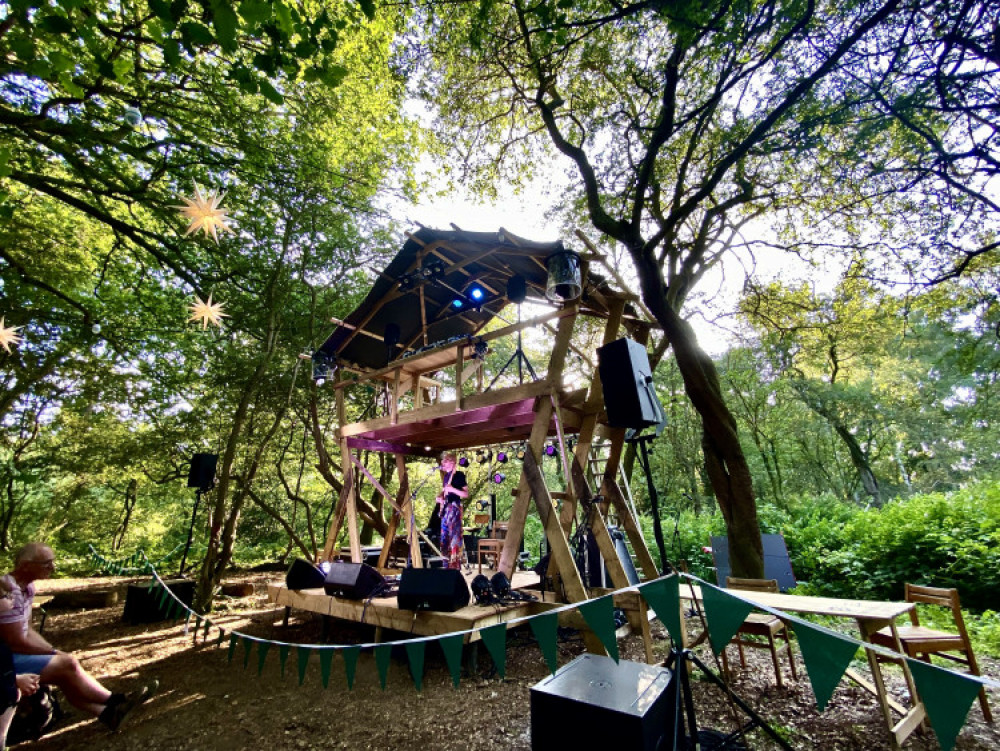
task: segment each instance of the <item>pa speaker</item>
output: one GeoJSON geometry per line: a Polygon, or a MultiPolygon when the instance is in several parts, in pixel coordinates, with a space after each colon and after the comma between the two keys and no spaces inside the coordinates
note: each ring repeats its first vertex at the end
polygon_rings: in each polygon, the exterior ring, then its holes
{"type": "Polygon", "coordinates": [[[286,575],[286,588],[293,590],[313,589],[323,587],[325,582],[325,574],[316,566],[304,559],[298,558],[293,561],[286,575]]]}
{"type": "Polygon", "coordinates": [[[597,349],[599,370],[608,422],[611,427],[640,429],[660,423],[664,414],[654,391],[652,373],[645,348],[634,340],[622,338],[597,349]]]}
{"type": "Polygon", "coordinates": [[[209,490],[214,486],[218,456],[216,454],[200,453],[196,453],[192,457],[187,483],[187,487],[202,490],[209,490]]]}
{"type": "Polygon", "coordinates": [[[470,600],[470,591],[460,571],[456,569],[424,569],[411,567],[403,570],[398,589],[397,601],[399,609],[416,610],[429,610],[443,612],[453,612],[469,604],[470,600]]]}
{"type": "Polygon", "coordinates": [[[327,595],[356,600],[366,599],[374,593],[384,583],[384,579],[378,571],[367,564],[338,561],[334,561],[323,583],[324,589],[327,595]]]}

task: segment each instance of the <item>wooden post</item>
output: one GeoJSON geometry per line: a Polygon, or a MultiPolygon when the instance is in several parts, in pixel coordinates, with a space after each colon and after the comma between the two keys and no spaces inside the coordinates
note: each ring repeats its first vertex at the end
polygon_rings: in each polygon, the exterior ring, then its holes
{"type": "Polygon", "coordinates": [[[416,526],[412,501],[409,491],[409,479],[404,455],[396,454],[397,473],[400,478],[400,489],[397,497],[401,499],[401,506],[404,519],[404,526],[407,531],[407,538],[410,548],[410,557],[412,565],[419,568],[423,568],[423,563],[416,526]]]}
{"type": "MultiPolygon", "coordinates": [[[[522,473],[509,519],[507,542],[504,546],[498,568],[510,578],[513,572],[518,547],[521,540],[532,494],[524,472],[522,473]]],[[[559,389],[561,382],[562,374],[576,316],[576,308],[573,313],[560,318],[546,379],[552,389],[559,389]]],[[[536,400],[536,413],[525,454],[532,453],[537,462],[540,458],[543,445],[547,436],[553,408],[551,399],[546,397],[536,400]]],[[[565,533],[560,536],[565,540],[565,533]]]]}
{"type": "MultiPolygon", "coordinates": [[[[355,484],[353,480],[355,474],[351,472],[350,492],[348,493],[345,512],[348,531],[352,562],[362,562],[356,495],[355,484]]],[[[341,449],[342,463],[345,467],[345,480],[349,471],[350,449],[345,438],[341,443],[341,449]]]]}
{"type": "Polygon", "coordinates": [[[349,464],[344,464],[344,482],[335,512],[333,520],[329,529],[323,553],[322,560],[329,561],[334,558],[334,547],[347,511],[347,498],[353,491],[353,472],[349,464]]]}

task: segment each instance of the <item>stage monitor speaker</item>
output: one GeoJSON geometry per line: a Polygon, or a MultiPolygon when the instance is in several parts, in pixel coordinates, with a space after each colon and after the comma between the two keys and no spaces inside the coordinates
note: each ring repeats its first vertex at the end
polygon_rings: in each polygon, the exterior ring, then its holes
{"type": "Polygon", "coordinates": [[[456,569],[421,569],[412,567],[403,570],[399,585],[397,600],[399,609],[416,610],[429,610],[441,612],[453,612],[468,605],[470,601],[470,590],[460,571],[456,569]]]}
{"type": "Polygon", "coordinates": [[[326,577],[323,585],[327,595],[354,600],[363,600],[372,595],[378,588],[384,584],[384,579],[378,571],[367,564],[338,561],[334,561],[326,577]]]}
{"type": "Polygon", "coordinates": [[[514,275],[508,280],[506,290],[506,295],[509,301],[515,304],[519,305],[525,301],[527,294],[526,278],[520,275],[514,275]]]}
{"type": "Polygon", "coordinates": [[[201,453],[197,453],[192,456],[187,483],[187,487],[191,488],[195,488],[203,491],[211,489],[214,485],[218,458],[217,454],[201,453]]]}
{"type": "Polygon", "coordinates": [[[531,688],[530,695],[531,723],[531,748],[535,751],[547,751],[557,747],[604,749],[614,748],[656,751],[670,747],[669,739],[673,737],[676,683],[669,669],[623,660],[616,663],[611,657],[583,654],[531,688]]]}
{"type": "Polygon", "coordinates": [[[293,561],[286,575],[286,588],[293,590],[314,589],[324,587],[325,575],[321,569],[304,559],[298,558],[293,561]]]}
{"type": "Polygon", "coordinates": [[[660,423],[663,418],[663,412],[653,386],[652,372],[645,347],[633,340],[624,337],[597,349],[599,370],[608,422],[611,427],[640,429],[660,423]]]}

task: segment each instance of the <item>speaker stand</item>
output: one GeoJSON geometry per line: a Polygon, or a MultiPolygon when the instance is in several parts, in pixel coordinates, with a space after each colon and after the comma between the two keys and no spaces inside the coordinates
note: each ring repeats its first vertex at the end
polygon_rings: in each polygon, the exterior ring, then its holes
{"type": "MultiPolygon", "coordinates": [[[[519,327],[517,334],[517,344],[514,352],[501,368],[484,392],[489,392],[497,381],[516,360],[518,371],[519,385],[523,385],[524,381],[524,367],[530,374],[533,381],[539,381],[538,377],[533,367],[524,352],[522,345],[522,332],[519,327]]],[[[518,305],[518,326],[521,322],[521,304],[518,305]]]]}
{"type": "Polygon", "coordinates": [[[647,444],[653,440],[657,435],[647,435],[635,434],[625,439],[630,443],[639,447],[638,457],[646,479],[653,519],[653,526],[654,536],[661,561],[661,571],[665,573],[673,570],[667,556],[659,509],[659,499],[652,476],[647,444]]]}
{"type": "Polygon", "coordinates": [[[760,728],[785,751],[795,751],[763,718],[744,702],[689,649],[679,649],[675,647],[671,651],[664,665],[671,670],[678,682],[673,715],[672,745],[663,747],[683,751],[692,748],[699,748],[703,751],[710,751],[747,748],[738,741],[753,729],[760,728]],[[698,731],[695,709],[687,662],[693,662],[749,719],[747,723],[728,735],[711,731],[698,731]]]}
{"type": "Polygon", "coordinates": [[[189,527],[187,538],[177,576],[181,578],[184,574],[186,563],[186,559],[192,543],[194,526],[195,526],[196,517],[200,504],[201,496],[204,491],[201,487],[196,490],[196,499],[189,527]]]}

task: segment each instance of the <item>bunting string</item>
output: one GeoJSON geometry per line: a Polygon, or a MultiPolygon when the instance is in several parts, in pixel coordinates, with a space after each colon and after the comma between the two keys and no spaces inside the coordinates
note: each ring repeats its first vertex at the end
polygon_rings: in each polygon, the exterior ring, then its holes
{"type": "MultiPolygon", "coordinates": [[[[235,630],[228,632],[208,616],[197,613],[172,591],[141,550],[116,564],[124,571],[131,568],[151,574],[148,590],[158,594],[159,610],[166,620],[184,620],[184,632],[193,634],[193,644],[211,645],[213,629],[215,647],[226,647],[230,664],[241,647],[242,666],[247,670],[255,649],[257,674],[262,674],[269,654],[278,654],[283,678],[289,654],[295,651],[299,684],[304,682],[311,656],[316,652],[324,689],[329,683],[334,655],[341,653],[348,689],[353,688],[358,658],[362,651],[373,653],[380,684],[384,690],[394,647],[402,647],[408,659],[412,679],[418,691],[422,690],[426,644],[436,641],[442,649],[456,689],[460,685],[462,645],[476,636],[482,640],[502,679],[505,667],[506,635],[508,628],[528,623],[551,673],[557,670],[557,631],[559,614],[577,610],[616,662],[618,658],[613,596],[636,591],[664,625],[675,644],[682,644],[680,581],[701,587],[701,600],[713,650],[722,651],[751,610],[759,610],[780,618],[794,630],[819,711],[823,711],[858,650],[868,650],[908,666],[943,750],[951,748],[981,687],[1000,689],[1000,683],[988,678],[957,672],[903,656],[898,652],[837,632],[794,615],[755,603],[737,590],[722,589],[689,574],[674,574],[623,588],[584,602],[559,605],[540,613],[516,617],[497,624],[439,635],[415,636],[399,640],[356,644],[313,644],[269,639],[235,630]]],[[[95,554],[97,566],[108,563],[95,554]]]]}

